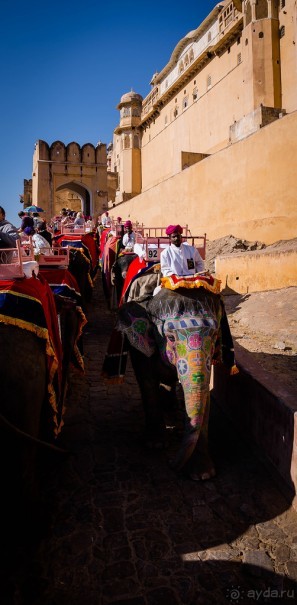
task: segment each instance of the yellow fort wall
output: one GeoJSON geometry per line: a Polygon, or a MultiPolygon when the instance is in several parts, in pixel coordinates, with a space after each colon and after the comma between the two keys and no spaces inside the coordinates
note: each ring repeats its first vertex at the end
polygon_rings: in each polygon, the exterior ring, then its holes
{"type": "MultiPolygon", "coordinates": [[[[126,202],[120,204],[120,213],[122,217],[131,219],[149,226],[162,226],[172,223],[188,224],[193,235],[199,235],[206,232],[208,239],[212,240],[229,234],[250,240],[259,240],[267,244],[283,239],[289,239],[296,236],[297,205],[296,200],[296,175],[295,160],[297,152],[297,111],[264,127],[248,137],[204,159],[126,202]]],[[[159,149],[159,157],[164,158],[165,150],[159,149]]]]}
{"type": "Polygon", "coordinates": [[[285,288],[297,285],[297,250],[279,251],[275,250],[268,253],[260,251],[246,253],[242,255],[239,254],[222,257],[217,257],[215,263],[215,274],[217,278],[221,280],[223,289],[227,287],[229,292],[231,290],[237,293],[244,294],[254,292],[285,288]]]}

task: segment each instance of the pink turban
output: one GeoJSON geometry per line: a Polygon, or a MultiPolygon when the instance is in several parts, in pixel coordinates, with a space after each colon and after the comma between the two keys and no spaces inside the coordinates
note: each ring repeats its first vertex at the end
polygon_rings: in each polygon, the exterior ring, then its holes
{"type": "Polygon", "coordinates": [[[132,227],[132,222],[129,220],[127,220],[124,224],[125,229],[127,227],[132,227]]]}
{"type": "Polygon", "coordinates": [[[179,225],[169,225],[166,229],[166,235],[170,235],[175,232],[182,234],[183,230],[183,228],[179,225]]]}

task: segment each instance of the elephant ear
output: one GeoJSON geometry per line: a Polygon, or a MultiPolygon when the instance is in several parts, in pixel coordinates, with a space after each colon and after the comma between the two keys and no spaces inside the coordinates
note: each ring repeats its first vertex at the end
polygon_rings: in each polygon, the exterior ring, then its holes
{"type": "Polygon", "coordinates": [[[137,302],[132,301],[124,304],[120,307],[116,329],[120,331],[127,336],[130,344],[132,346],[148,357],[150,357],[156,352],[156,345],[153,331],[153,327],[145,308],[137,302]]]}

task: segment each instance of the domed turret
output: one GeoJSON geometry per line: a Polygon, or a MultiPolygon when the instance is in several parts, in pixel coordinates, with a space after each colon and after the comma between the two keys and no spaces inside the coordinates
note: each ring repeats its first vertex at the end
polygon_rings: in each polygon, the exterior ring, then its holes
{"type": "Polygon", "coordinates": [[[116,193],[116,201],[123,201],[141,193],[141,118],[143,97],[132,90],[122,95],[120,102],[117,107],[120,111],[120,122],[118,127],[114,131],[114,142],[113,155],[115,159],[116,174],[120,175],[118,189],[116,193]]]}
{"type": "Polygon", "coordinates": [[[129,104],[134,102],[138,103],[142,103],[143,97],[139,94],[131,90],[131,91],[122,95],[121,100],[119,104],[118,109],[120,109],[120,106],[123,104],[129,104]]]}

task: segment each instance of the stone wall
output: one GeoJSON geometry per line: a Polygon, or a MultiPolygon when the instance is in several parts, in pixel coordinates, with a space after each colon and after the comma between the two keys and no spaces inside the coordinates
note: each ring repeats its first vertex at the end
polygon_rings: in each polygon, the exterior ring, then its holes
{"type": "Polygon", "coordinates": [[[297,112],[294,112],[262,128],[254,134],[204,159],[128,201],[119,205],[115,211],[115,217],[119,212],[122,217],[143,223],[147,226],[162,226],[172,223],[188,224],[193,235],[200,235],[206,232],[208,239],[212,240],[229,234],[250,240],[258,240],[268,244],[283,239],[290,239],[296,236],[296,225],[297,213],[295,164],[292,160],[297,154],[297,112]]]}
{"type": "Polygon", "coordinates": [[[216,258],[215,265],[215,273],[217,278],[221,280],[223,289],[227,287],[237,293],[243,294],[248,293],[297,286],[297,249],[293,250],[279,250],[268,252],[263,251],[240,254],[216,258]]]}

